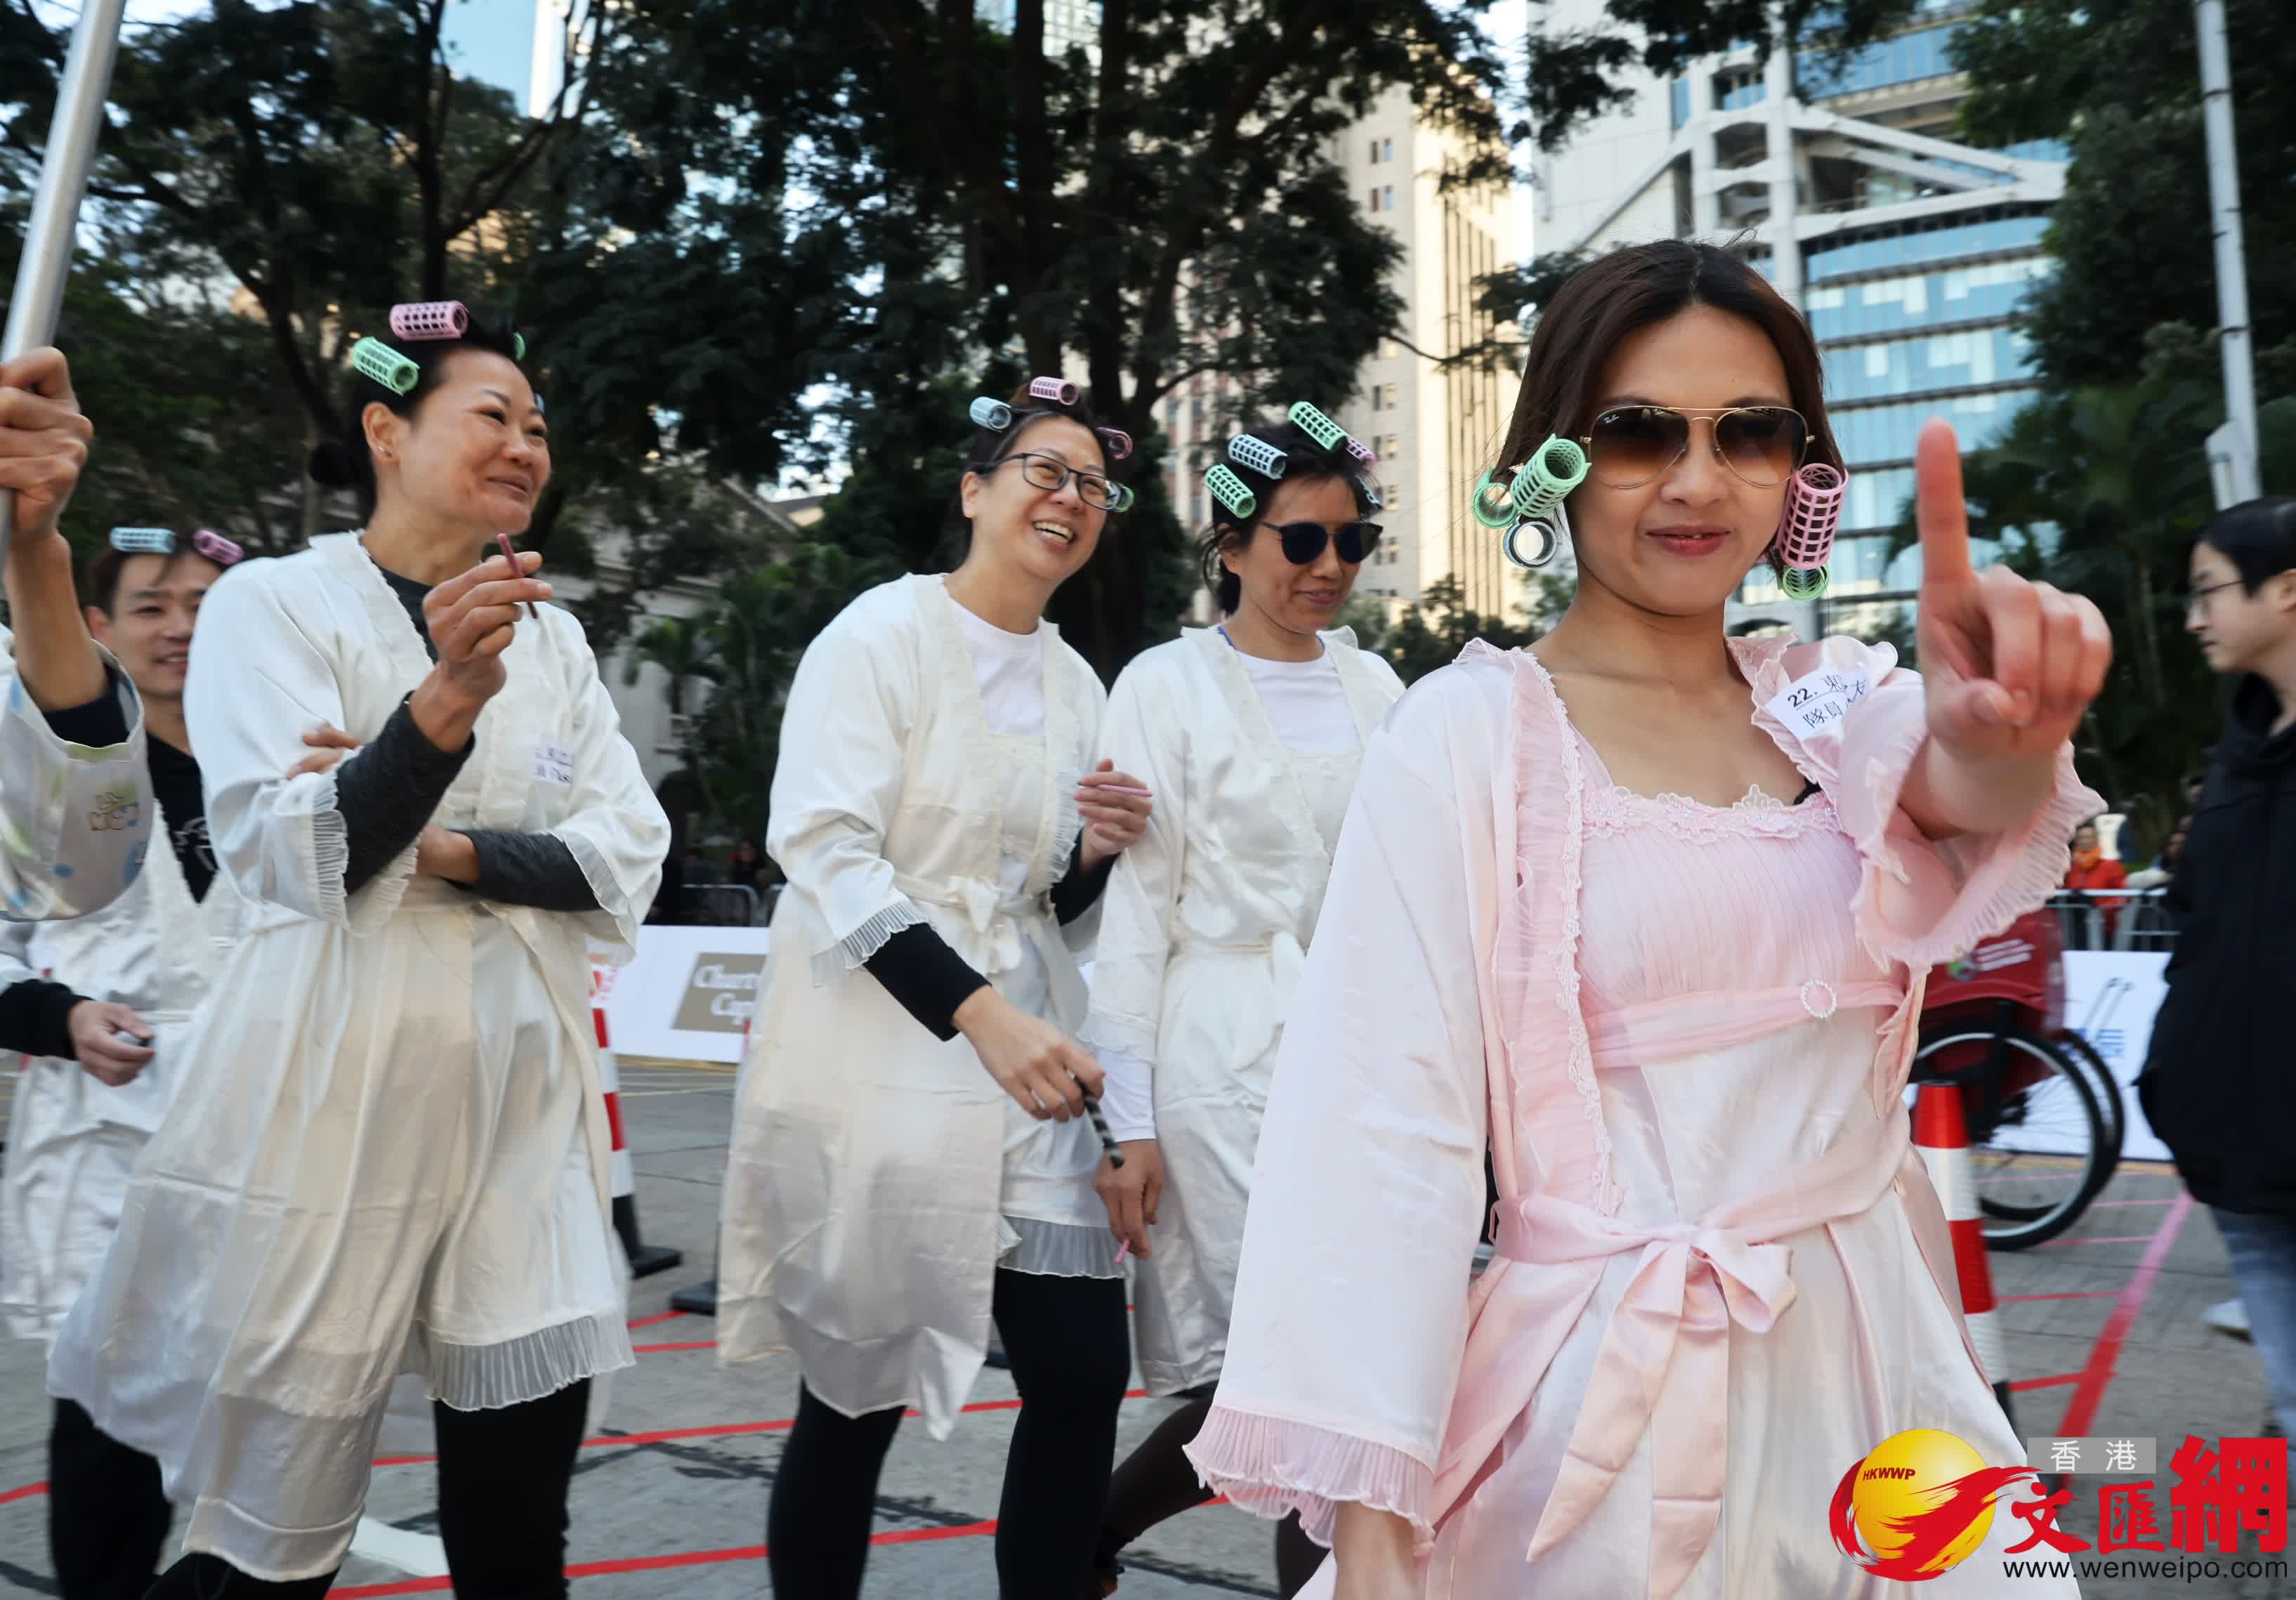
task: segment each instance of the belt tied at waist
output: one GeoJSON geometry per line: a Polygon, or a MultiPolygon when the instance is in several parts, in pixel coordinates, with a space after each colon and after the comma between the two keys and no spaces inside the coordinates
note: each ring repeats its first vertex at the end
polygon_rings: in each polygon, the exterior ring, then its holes
{"type": "Polygon", "coordinates": [[[1534,1563],[1562,1541],[1606,1495],[1646,1433],[1652,1435],[1649,1594],[1653,1600],[1673,1596],[1698,1565],[1718,1523],[1726,1473],[1730,1325],[1761,1334],[1794,1302],[1789,1247],[1772,1241],[1870,1210],[1898,1176],[1909,1136],[1906,1119],[1897,1115],[1846,1133],[1827,1151],[1762,1191],[1716,1208],[1697,1221],[1632,1221],[1541,1193],[1501,1206],[1496,1252],[1509,1259],[1550,1266],[1590,1262],[1638,1249],[1640,1261],[1606,1328],[1554,1484],[1525,1556],[1534,1563]]]}
{"type": "Polygon", "coordinates": [[[895,885],[914,902],[956,912],[964,921],[959,938],[951,941],[960,955],[989,979],[1013,972],[1022,964],[1024,939],[1037,950],[1044,964],[1056,1010],[1054,1019],[1069,1029],[1080,1025],[1089,999],[1076,964],[1056,935],[1056,925],[1045,896],[1006,898],[999,884],[974,876],[932,882],[897,874],[895,885]]]}

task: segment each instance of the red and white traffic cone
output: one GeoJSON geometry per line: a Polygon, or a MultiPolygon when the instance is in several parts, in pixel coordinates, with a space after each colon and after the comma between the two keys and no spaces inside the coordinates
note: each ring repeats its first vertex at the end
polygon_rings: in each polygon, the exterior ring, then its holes
{"type": "Polygon", "coordinates": [[[683,1252],[666,1247],[646,1245],[643,1241],[636,1204],[634,1169],[627,1146],[619,1102],[618,1060],[611,1046],[608,1019],[593,986],[593,1014],[599,1054],[599,1072],[611,1135],[611,1213],[613,1225],[624,1245],[633,1276],[642,1277],[679,1265],[683,1252]]]}
{"type": "Polygon", "coordinates": [[[1988,1257],[1975,1184],[1961,1088],[1952,1084],[1931,1083],[1920,1087],[1915,1106],[1913,1141],[1920,1151],[1950,1228],[1959,1288],[1972,1345],[1989,1378],[2005,1415],[2014,1421],[2006,1369],[2005,1344],[1990,1277],[1988,1257]]]}

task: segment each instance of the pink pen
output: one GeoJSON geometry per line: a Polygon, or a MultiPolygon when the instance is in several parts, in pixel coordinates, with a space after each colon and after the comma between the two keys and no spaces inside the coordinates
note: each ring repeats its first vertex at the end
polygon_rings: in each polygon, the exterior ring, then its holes
{"type": "Polygon", "coordinates": [[[1152,798],[1152,792],[1140,788],[1095,783],[1092,787],[1103,792],[1144,798],[1152,798]]]}
{"type": "Polygon", "coordinates": [[[1130,1255],[1128,1239],[1120,1241],[1115,1258],[1115,1264],[1120,1266],[1124,1264],[1130,1255]]]}

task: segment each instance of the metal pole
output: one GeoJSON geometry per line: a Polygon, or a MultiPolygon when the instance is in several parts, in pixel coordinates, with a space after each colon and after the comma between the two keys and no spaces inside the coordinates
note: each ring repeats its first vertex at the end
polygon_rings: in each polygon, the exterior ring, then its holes
{"type": "MultiPolygon", "coordinates": [[[[57,103],[24,240],[4,337],[0,335],[0,360],[10,359],[53,341],[74,247],[78,214],[103,118],[103,109],[126,0],[84,0],[59,85],[57,103]]],[[[0,562],[4,561],[13,531],[14,496],[0,493],[0,562]]]]}
{"type": "Polygon", "coordinates": [[[2222,0],[2195,0],[2194,11],[2201,66],[2227,422],[2232,433],[2229,467],[2233,501],[2247,501],[2261,495],[2258,459],[2259,442],[2230,79],[2222,0]]]}

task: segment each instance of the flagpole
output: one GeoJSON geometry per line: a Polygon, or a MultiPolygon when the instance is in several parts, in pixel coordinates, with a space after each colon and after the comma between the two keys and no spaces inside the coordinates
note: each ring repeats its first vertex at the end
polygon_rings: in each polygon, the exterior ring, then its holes
{"type": "MultiPolygon", "coordinates": [[[[4,335],[0,335],[0,362],[53,341],[74,248],[78,214],[103,119],[103,108],[124,12],[125,0],[84,0],[59,85],[56,107],[24,240],[4,335]]],[[[0,562],[4,563],[13,532],[14,495],[0,493],[0,562]]]]}

